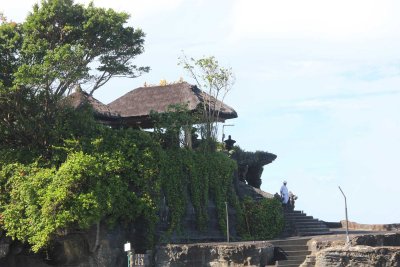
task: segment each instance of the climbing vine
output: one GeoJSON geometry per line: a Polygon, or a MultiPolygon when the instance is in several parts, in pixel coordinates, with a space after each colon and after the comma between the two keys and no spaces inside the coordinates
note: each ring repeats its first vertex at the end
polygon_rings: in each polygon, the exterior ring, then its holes
{"type": "Polygon", "coordinates": [[[197,228],[200,230],[205,230],[209,219],[207,211],[208,203],[210,198],[216,203],[218,214],[218,218],[221,230],[225,230],[225,202],[230,202],[229,194],[231,193],[233,173],[237,165],[223,153],[215,152],[207,153],[184,149],[167,150],[163,163],[161,175],[162,185],[168,204],[170,212],[170,231],[180,230],[182,220],[185,215],[186,206],[190,200],[193,205],[196,216],[197,228]]]}
{"type": "Polygon", "coordinates": [[[271,239],[278,236],[282,232],[284,225],[284,221],[282,207],[280,201],[274,198],[272,199],[263,199],[259,201],[256,201],[248,197],[243,200],[242,207],[245,223],[245,228],[247,230],[243,233],[244,239],[255,240],[260,240],[271,239]]]}
{"type": "Polygon", "coordinates": [[[131,224],[137,229],[135,236],[145,248],[150,248],[155,244],[156,228],[159,217],[161,199],[165,198],[169,209],[168,220],[168,233],[180,233],[187,208],[192,203],[196,219],[196,228],[201,231],[206,231],[210,219],[208,213],[209,201],[214,201],[217,211],[217,217],[221,232],[226,233],[225,202],[236,210],[239,232],[254,238],[266,238],[276,235],[279,231],[282,222],[279,211],[279,205],[273,202],[251,202],[246,199],[242,206],[233,188],[234,173],[238,165],[226,153],[199,148],[193,149],[177,145],[164,145],[166,140],[176,144],[176,136],[180,131],[179,124],[184,123],[186,128],[190,126],[185,108],[180,115],[178,122],[172,113],[168,120],[177,123],[163,124],[164,130],[160,128],[153,133],[129,129],[114,129],[92,124],[93,120],[86,118],[87,131],[79,131],[80,127],[75,123],[65,124],[61,118],[59,123],[68,127],[67,133],[46,150],[46,157],[31,155],[28,160],[12,160],[12,157],[0,157],[0,228],[13,238],[30,244],[35,252],[47,247],[60,236],[72,229],[87,229],[102,222],[111,225],[116,223],[131,224]],[[256,225],[269,226],[262,229],[256,225]]]}

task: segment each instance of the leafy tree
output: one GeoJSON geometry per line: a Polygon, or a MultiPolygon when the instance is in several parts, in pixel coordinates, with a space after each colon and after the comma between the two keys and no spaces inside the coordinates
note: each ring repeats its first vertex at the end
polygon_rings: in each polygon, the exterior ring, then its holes
{"type": "Polygon", "coordinates": [[[217,124],[219,121],[219,117],[222,105],[226,95],[232,88],[235,79],[231,68],[226,68],[221,66],[216,58],[212,56],[199,59],[189,58],[185,54],[179,58],[179,64],[183,66],[184,69],[188,71],[189,75],[196,83],[199,89],[209,94],[204,96],[202,115],[203,115],[204,127],[201,129],[202,137],[207,140],[211,139],[216,140],[218,129],[217,124]]]}
{"type": "Polygon", "coordinates": [[[46,91],[50,94],[60,96],[77,84],[86,84],[91,94],[114,76],[137,77],[140,73],[148,71],[148,67],[138,67],[130,61],[143,52],[144,34],[141,30],[124,25],[129,17],[127,13],[119,13],[111,9],[97,8],[92,3],[87,7],[78,4],[74,4],[72,0],[47,0],[33,6],[33,11],[22,25],[23,41],[20,53],[22,61],[16,75],[18,85],[24,85],[40,91],[46,91]]]}
{"type": "Polygon", "coordinates": [[[59,103],[61,98],[79,84],[92,94],[112,78],[121,76],[133,78],[150,69],[146,67],[138,67],[133,63],[133,59],[144,51],[144,34],[141,30],[125,25],[129,17],[127,13],[120,13],[111,9],[97,8],[91,3],[86,7],[79,4],[74,4],[73,0],[44,0],[39,4],[34,5],[32,12],[22,24],[7,22],[3,16],[0,28],[0,146],[15,149],[25,147],[31,151],[35,150],[47,152],[52,143],[58,140],[56,125],[60,125],[58,117],[61,107],[59,103]]]}
{"type": "Polygon", "coordinates": [[[165,113],[160,113],[152,111],[150,115],[155,124],[154,129],[155,137],[162,143],[165,148],[177,148],[182,145],[188,148],[192,148],[192,139],[193,125],[196,121],[196,114],[191,113],[188,109],[187,104],[178,104],[174,105],[170,105],[165,113]],[[183,138],[181,137],[182,133],[183,129],[183,138]]]}
{"type": "Polygon", "coordinates": [[[156,220],[156,205],[160,188],[159,175],[159,147],[150,137],[147,133],[131,130],[114,130],[105,128],[102,134],[97,138],[87,138],[92,141],[86,144],[81,140],[68,140],[63,147],[56,149],[64,149],[69,156],[57,166],[47,166],[39,161],[31,164],[22,164],[18,163],[5,165],[0,169],[0,199],[1,227],[7,231],[7,235],[19,240],[31,244],[34,251],[38,251],[50,244],[53,240],[71,230],[78,229],[86,229],[94,224],[98,225],[102,220],[109,223],[120,222],[135,222],[137,218],[146,223],[146,230],[150,232],[147,236],[143,236],[146,242],[152,242],[156,220]]]}

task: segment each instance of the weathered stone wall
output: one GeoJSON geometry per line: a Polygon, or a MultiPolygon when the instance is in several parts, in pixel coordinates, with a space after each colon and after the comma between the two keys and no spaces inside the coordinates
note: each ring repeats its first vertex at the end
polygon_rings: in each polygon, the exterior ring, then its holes
{"type": "MultiPolygon", "coordinates": [[[[400,231],[400,224],[362,224],[354,222],[349,221],[348,224],[348,228],[352,230],[361,230],[380,231],[400,231]]],[[[343,220],[340,222],[343,228],[346,228],[346,222],[347,221],[343,220]]]]}
{"type": "Polygon", "coordinates": [[[165,267],[169,266],[174,267],[213,266],[223,267],[256,266],[264,266],[273,260],[274,249],[271,243],[259,241],[261,242],[228,243],[220,243],[197,244],[171,245],[161,246],[157,248],[155,256],[155,265],[158,267],[165,267]]]}
{"type": "Polygon", "coordinates": [[[315,257],[315,267],[354,266],[365,267],[378,266],[382,267],[387,266],[400,266],[400,247],[381,247],[359,246],[355,246],[353,247],[334,247],[323,250],[317,253],[315,257]]]}
{"type": "Polygon", "coordinates": [[[123,250],[123,245],[132,234],[124,228],[117,226],[112,229],[105,227],[101,227],[98,245],[99,246],[95,247],[96,233],[96,226],[87,231],[82,231],[78,233],[70,233],[54,242],[48,249],[37,253],[33,253],[29,246],[16,242],[4,237],[0,238],[0,267],[24,267],[26,266],[33,267],[66,266],[75,267],[126,267],[126,254],[123,250]]]}
{"type": "Polygon", "coordinates": [[[308,243],[309,249],[312,253],[301,266],[303,267],[314,266],[320,267],[341,266],[358,266],[362,267],[377,266],[400,266],[400,233],[390,233],[386,234],[371,234],[352,236],[350,244],[346,245],[344,236],[324,237],[318,237],[311,239],[308,243]]]}

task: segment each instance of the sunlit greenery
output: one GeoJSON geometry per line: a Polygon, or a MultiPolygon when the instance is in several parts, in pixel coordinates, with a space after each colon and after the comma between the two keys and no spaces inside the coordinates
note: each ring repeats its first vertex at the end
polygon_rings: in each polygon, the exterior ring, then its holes
{"type": "MultiPolygon", "coordinates": [[[[187,144],[181,145],[179,135],[184,129],[191,136],[196,116],[187,112],[184,106],[175,107],[165,114],[153,114],[156,125],[153,133],[125,128],[113,129],[95,121],[91,107],[83,106],[76,110],[65,105],[63,101],[66,92],[78,84],[90,84],[92,92],[116,75],[133,77],[149,69],[134,66],[130,60],[143,51],[143,32],[124,25],[127,21],[128,15],[110,10],[74,4],[72,0],[47,0],[36,6],[23,24],[10,23],[0,16],[0,117],[0,231],[17,240],[31,245],[33,251],[37,252],[48,247],[55,240],[71,231],[87,229],[98,223],[128,225],[140,225],[140,234],[146,248],[154,246],[161,198],[165,198],[170,211],[168,219],[168,233],[180,232],[188,201],[193,204],[196,216],[197,229],[205,231],[210,218],[207,210],[210,199],[215,202],[220,229],[225,234],[225,201],[237,210],[238,225],[244,229],[244,219],[253,216],[272,225],[278,217],[260,215],[245,202],[244,210],[234,190],[233,179],[237,164],[227,154],[208,148],[191,149],[187,144]]],[[[247,228],[252,236],[259,229],[247,228]]],[[[276,207],[269,204],[264,207],[270,210],[276,207]]],[[[215,63],[212,57],[210,63],[215,63]]]]}

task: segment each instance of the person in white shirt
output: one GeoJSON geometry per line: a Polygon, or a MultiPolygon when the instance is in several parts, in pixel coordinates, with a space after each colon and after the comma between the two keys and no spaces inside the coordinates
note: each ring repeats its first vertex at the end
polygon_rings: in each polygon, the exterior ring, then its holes
{"type": "Polygon", "coordinates": [[[282,203],[284,208],[286,209],[286,208],[289,198],[288,188],[286,186],[287,182],[285,181],[284,180],[282,187],[281,185],[280,194],[282,203]]]}

